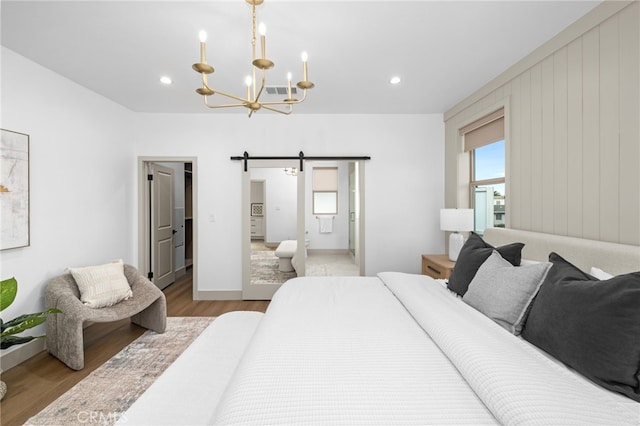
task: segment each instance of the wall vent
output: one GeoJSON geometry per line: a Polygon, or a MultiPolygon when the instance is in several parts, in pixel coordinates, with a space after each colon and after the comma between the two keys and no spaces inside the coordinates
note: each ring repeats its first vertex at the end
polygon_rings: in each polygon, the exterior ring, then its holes
{"type": "MultiPolygon", "coordinates": [[[[287,95],[287,86],[267,86],[266,88],[265,86],[266,93],[270,95],[287,95]]],[[[297,87],[293,86],[292,86],[291,90],[293,96],[297,94],[297,87]]]]}

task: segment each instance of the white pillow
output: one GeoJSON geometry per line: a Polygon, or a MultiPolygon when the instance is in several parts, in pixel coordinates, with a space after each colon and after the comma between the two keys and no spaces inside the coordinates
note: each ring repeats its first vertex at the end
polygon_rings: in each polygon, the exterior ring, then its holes
{"type": "Polygon", "coordinates": [[[80,292],[80,300],[89,307],[94,308],[99,308],[111,306],[129,298],[132,296],[132,291],[124,273],[124,268],[123,261],[120,259],[112,263],[101,265],[77,268],[68,268],[77,284],[80,292]]]}
{"type": "Polygon", "coordinates": [[[610,279],[614,277],[615,276],[611,274],[596,267],[592,267],[590,271],[590,275],[598,279],[599,280],[606,280],[610,279]]]}

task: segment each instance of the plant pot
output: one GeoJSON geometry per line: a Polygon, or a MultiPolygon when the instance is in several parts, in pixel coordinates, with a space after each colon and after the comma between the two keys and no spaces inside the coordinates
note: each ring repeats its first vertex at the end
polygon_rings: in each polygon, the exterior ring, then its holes
{"type": "MultiPolygon", "coordinates": [[[[0,380],[0,400],[2,400],[6,394],[8,389],[6,384],[4,381],[0,380]]],[[[0,378],[3,371],[0,368],[0,378]]]]}

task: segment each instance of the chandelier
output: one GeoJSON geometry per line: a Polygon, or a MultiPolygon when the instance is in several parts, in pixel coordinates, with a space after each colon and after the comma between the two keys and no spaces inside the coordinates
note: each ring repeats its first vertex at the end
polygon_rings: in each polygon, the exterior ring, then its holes
{"type": "Polygon", "coordinates": [[[266,71],[274,67],[274,63],[266,57],[266,28],[262,22],[258,27],[260,35],[261,53],[260,57],[256,57],[256,6],[262,4],[264,0],[245,0],[251,7],[252,31],[251,35],[252,57],[251,75],[245,77],[246,97],[236,96],[210,87],[207,80],[208,74],[214,73],[214,68],[206,62],[206,32],[200,30],[200,62],[193,64],[192,68],[202,76],[202,86],[195,91],[204,97],[204,104],[209,108],[225,108],[244,107],[248,109],[248,116],[251,117],[253,113],[263,108],[267,110],[289,115],[293,110],[293,105],[303,102],[306,98],[307,89],[313,88],[314,84],[308,80],[307,61],[308,57],[306,52],[302,52],[303,80],[298,82],[296,86],[303,91],[302,99],[293,99],[291,87],[291,73],[287,73],[287,98],[281,101],[261,101],[260,99],[265,89],[266,79],[266,71]],[[230,103],[224,103],[210,104],[209,98],[217,95],[234,100],[230,103]]]}
{"type": "Polygon", "coordinates": [[[285,168],[284,171],[286,175],[293,176],[297,176],[297,168],[295,167],[291,167],[293,168],[285,168]]]}

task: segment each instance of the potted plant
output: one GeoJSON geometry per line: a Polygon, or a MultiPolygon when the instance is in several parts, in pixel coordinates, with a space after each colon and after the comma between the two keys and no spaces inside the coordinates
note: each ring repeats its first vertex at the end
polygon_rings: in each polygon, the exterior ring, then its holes
{"type": "MultiPolygon", "coordinates": [[[[52,308],[41,312],[21,315],[8,322],[4,322],[0,317],[0,349],[6,349],[14,345],[23,344],[29,342],[34,339],[46,337],[44,335],[38,336],[17,336],[17,334],[41,324],[45,322],[48,314],[62,313],[59,309],[52,308]]],[[[0,313],[13,303],[16,297],[18,288],[18,283],[14,277],[0,281],[0,313]]],[[[6,392],[6,384],[0,380],[0,400],[6,392]]]]}

